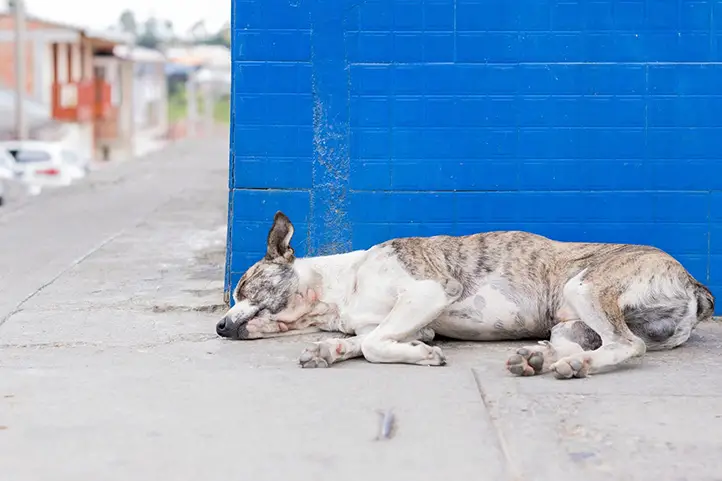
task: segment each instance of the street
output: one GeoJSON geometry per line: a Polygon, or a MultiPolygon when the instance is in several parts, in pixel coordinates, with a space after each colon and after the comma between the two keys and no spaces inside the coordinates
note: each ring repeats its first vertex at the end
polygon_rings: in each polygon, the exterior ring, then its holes
{"type": "Polygon", "coordinates": [[[488,480],[573,481],[586,480],[722,481],[722,328],[717,321],[700,326],[688,344],[672,352],[648,353],[644,360],[611,373],[562,382],[551,376],[517,379],[507,374],[503,364],[518,343],[441,343],[449,364],[443,368],[374,364],[355,359],[327,369],[299,369],[296,361],[306,344],[322,335],[243,342],[220,340],[213,327],[223,311],[223,280],[227,191],[228,140],[221,138],[181,141],[144,158],[103,169],[76,186],[50,191],[0,210],[0,479],[11,481],[214,480],[488,480]],[[381,410],[393,409],[397,426],[394,438],[376,441],[381,410]]]}

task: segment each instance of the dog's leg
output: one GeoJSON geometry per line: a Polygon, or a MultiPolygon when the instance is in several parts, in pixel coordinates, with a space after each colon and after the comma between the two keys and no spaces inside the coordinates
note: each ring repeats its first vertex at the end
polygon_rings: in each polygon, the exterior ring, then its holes
{"type": "Polygon", "coordinates": [[[423,280],[410,283],[400,295],[388,316],[371,332],[362,341],[361,347],[364,357],[369,361],[375,363],[402,363],[424,365],[445,365],[445,357],[439,347],[432,347],[417,340],[420,334],[425,332],[424,327],[436,319],[443,310],[461,295],[462,285],[453,279],[442,283],[431,280],[423,280]]]}
{"type": "MultiPolygon", "coordinates": [[[[299,364],[304,368],[309,368],[328,367],[333,364],[353,358],[362,357],[361,343],[363,339],[375,327],[371,327],[363,330],[356,336],[344,338],[325,339],[314,343],[313,346],[304,350],[299,359],[299,364]]],[[[423,328],[414,337],[418,340],[426,342],[433,340],[435,334],[433,330],[429,328],[423,328]]]]}
{"type": "Polygon", "coordinates": [[[302,367],[307,368],[328,367],[335,363],[362,356],[361,343],[365,335],[354,336],[354,337],[334,339],[327,339],[314,343],[313,347],[304,350],[299,359],[299,363],[302,367]]]}
{"type": "Polygon", "coordinates": [[[601,339],[594,331],[579,320],[572,320],[558,323],[552,328],[549,341],[541,341],[536,345],[531,345],[520,348],[507,360],[506,365],[507,370],[516,376],[531,376],[549,372],[551,365],[561,358],[588,350],[593,350],[601,346],[601,339]]]}
{"type": "Polygon", "coordinates": [[[564,299],[582,321],[600,336],[603,345],[595,350],[587,350],[562,357],[550,366],[558,379],[565,379],[575,377],[582,377],[611,368],[634,357],[643,356],[646,351],[646,343],[633,333],[626,324],[619,303],[619,287],[610,284],[604,277],[607,273],[602,272],[597,276],[592,273],[585,277],[583,272],[567,282],[564,288],[564,299]]]}

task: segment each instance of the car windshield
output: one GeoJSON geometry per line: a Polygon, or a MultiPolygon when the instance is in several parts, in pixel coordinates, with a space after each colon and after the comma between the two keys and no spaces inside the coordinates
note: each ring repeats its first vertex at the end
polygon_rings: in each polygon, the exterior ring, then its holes
{"type": "Polygon", "coordinates": [[[8,152],[15,158],[16,162],[21,163],[43,162],[51,160],[51,157],[49,153],[39,150],[17,149],[9,149],[8,152]]]}

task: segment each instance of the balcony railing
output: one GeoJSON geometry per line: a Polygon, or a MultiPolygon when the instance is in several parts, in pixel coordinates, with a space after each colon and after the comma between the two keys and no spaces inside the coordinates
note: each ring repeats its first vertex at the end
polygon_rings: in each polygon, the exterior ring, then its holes
{"type": "Polygon", "coordinates": [[[96,98],[95,89],[95,82],[92,80],[61,84],[54,83],[52,89],[52,114],[54,119],[63,121],[78,122],[87,122],[93,120],[95,109],[95,102],[96,98]]]}

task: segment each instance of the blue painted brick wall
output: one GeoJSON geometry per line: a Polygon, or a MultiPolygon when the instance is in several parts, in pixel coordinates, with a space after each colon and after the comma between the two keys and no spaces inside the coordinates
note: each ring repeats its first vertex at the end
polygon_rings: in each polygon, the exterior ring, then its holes
{"type": "Polygon", "coordinates": [[[227,286],[235,284],[244,270],[261,256],[274,211],[284,210],[296,224],[295,248],[300,255],[329,253],[366,247],[395,236],[469,233],[497,229],[524,229],[562,240],[647,243],[666,249],[720,296],[722,284],[722,1],[702,0],[365,0],[233,0],[233,74],[227,286]]]}

